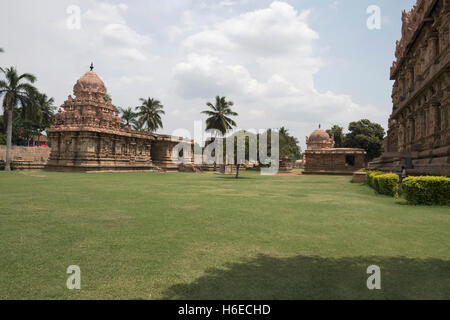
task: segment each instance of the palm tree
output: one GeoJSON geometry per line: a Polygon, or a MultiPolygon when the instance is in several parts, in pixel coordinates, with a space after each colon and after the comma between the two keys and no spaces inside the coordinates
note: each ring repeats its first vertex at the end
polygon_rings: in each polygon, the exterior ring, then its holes
{"type": "Polygon", "coordinates": [[[133,130],[140,131],[144,131],[145,127],[145,125],[140,119],[136,119],[136,118],[131,121],[133,130]]]}
{"type": "Polygon", "coordinates": [[[132,110],[135,108],[128,108],[126,109],[119,107],[119,110],[122,115],[121,117],[124,123],[123,124],[124,127],[128,126],[133,123],[133,121],[137,116],[137,114],[132,110]]]}
{"type": "MultiPolygon", "coordinates": [[[[239,115],[237,113],[232,111],[231,108],[234,104],[232,101],[226,101],[226,97],[216,96],[216,100],[215,105],[209,102],[205,104],[212,110],[206,110],[201,113],[209,116],[206,121],[206,130],[214,129],[219,131],[223,136],[230,130],[234,127],[237,126],[234,120],[231,119],[230,116],[234,117],[239,115]]],[[[214,171],[216,171],[216,162],[214,162],[214,171]]]]}
{"type": "Polygon", "coordinates": [[[25,108],[29,102],[31,97],[36,94],[36,88],[30,84],[35,82],[36,78],[33,74],[26,73],[18,76],[17,70],[13,67],[4,69],[0,68],[0,72],[5,75],[5,80],[0,80],[0,96],[4,95],[3,104],[4,111],[7,116],[7,147],[6,158],[5,171],[10,171],[12,134],[13,116],[13,112],[14,108],[20,105],[25,108]],[[31,82],[30,83],[24,82],[25,81],[31,82]]]}
{"type": "Polygon", "coordinates": [[[210,116],[206,121],[206,130],[214,129],[219,131],[223,136],[236,125],[235,121],[228,117],[233,116],[238,116],[238,114],[230,109],[235,104],[231,101],[226,101],[226,97],[222,97],[216,96],[216,100],[215,105],[209,102],[205,104],[213,110],[206,110],[201,113],[210,116]]]}
{"type": "Polygon", "coordinates": [[[153,132],[160,128],[163,128],[162,120],[160,115],[165,113],[163,110],[163,106],[160,101],[152,98],[145,99],[140,97],[141,105],[137,108],[139,109],[138,116],[140,117],[139,120],[142,124],[142,125],[146,125],[149,132],[153,132]]]}
{"type": "Polygon", "coordinates": [[[54,98],[48,98],[46,94],[39,93],[35,101],[38,106],[37,122],[39,131],[38,138],[39,140],[41,132],[50,127],[53,123],[54,117],[54,113],[56,109],[54,105],[54,98]]]}
{"type": "Polygon", "coordinates": [[[279,135],[289,136],[289,131],[290,130],[286,129],[284,126],[280,128],[279,131],[279,135]]]}

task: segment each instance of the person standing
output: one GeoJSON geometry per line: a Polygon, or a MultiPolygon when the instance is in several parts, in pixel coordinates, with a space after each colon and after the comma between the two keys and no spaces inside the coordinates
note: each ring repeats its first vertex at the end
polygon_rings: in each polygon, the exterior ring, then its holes
{"type": "Polygon", "coordinates": [[[405,179],[407,176],[406,170],[405,166],[402,166],[401,176],[401,180],[405,179]]]}

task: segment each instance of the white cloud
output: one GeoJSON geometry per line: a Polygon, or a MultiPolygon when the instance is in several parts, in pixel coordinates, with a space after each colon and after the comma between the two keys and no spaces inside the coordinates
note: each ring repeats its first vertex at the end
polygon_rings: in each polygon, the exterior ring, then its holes
{"type": "Polygon", "coordinates": [[[222,0],[219,4],[219,6],[223,7],[227,7],[235,5],[234,4],[234,2],[233,1],[225,0],[223,2],[222,0]]]}
{"type": "Polygon", "coordinates": [[[302,54],[310,51],[312,41],[318,38],[318,34],[309,27],[306,22],[310,11],[304,11],[298,15],[296,11],[288,4],[283,2],[273,2],[268,9],[257,10],[249,13],[243,14],[236,18],[229,19],[218,24],[212,28],[196,34],[187,38],[183,44],[187,50],[195,50],[210,53],[225,52],[231,49],[239,50],[240,54],[262,57],[270,57],[274,55],[280,55],[296,53],[302,54]]]}
{"type": "Polygon", "coordinates": [[[338,9],[338,8],[341,4],[341,2],[339,1],[334,1],[330,6],[330,8],[335,10],[338,9]]]}
{"type": "MultiPolygon", "coordinates": [[[[200,112],[205,109],[205,102],[213,100],[217,94],[226,96],[235,102],[235,110],[240,114],[236,121],[242,129],[286,126],[304,143],[304,138],[318,125],[344,124],[362,118],[368,118],[384,123],[387,115],[373,106],[361,106],[351,96],[333,92],[319,92],[314,84],[315,75],[324,65],[316,47],[319,34],[310,27],[308,9],[298,12],[286,2],[274,2],[270,6],[240,14],[233,14],[209,0],[203,9],[191,1],[171,0],[160,2],[136,1],[128,5],[96,0],[78,0],[82,15],[81,30],[69,30],[66,26],[68,0],[50,1],[19,0],[0,2],[0,39],[6,52],[0,55],[2,66],[16,65],[20,72],[31,72],[38,76],[37,87],[56,99],[56,104],[60,105],[72,91],[74,83],[88,69],[90,62],[94,62],[95,70],[105,81],[114,104],[125,107],[137,106],[139,97],[154,97],[163,102],[166,112],[164,119],[165,133],[181,127],[192,129],[194,120],[202,119],[200,112]],[[16,22],[13,34],[9,32],[11,20],[16,22]],[[144,17],[135,12],[148,10],[144,17]]],[[[236,0],[231,8],[236,11],[262,6],[260,0],[244,5],[236,0]]]]}
{"type": "Polygon", "coordinates": [[[315,53],[315,42],[320,36],[308,25],[309,10],[298,12],[289,4],[282,2],[273,2],[268,8],[257,10],[220,22],[186,38],[182,43],[186,54],[185,60],[174,67],[174,77],[177,82],[178,93],[186,99],[199,98],[212,98],[216,95],[226,95],[236,103],[235,108],[239,115],[238,121],[241,128],[257,126],[260,128],[288,126],[298,126],[290,130],[300,136],[307,136],[320,122],[324,125],[339,124],[343,125],[351,121],[369,117],[377,119],[379,113],[376,107],[358,105],[350,96],[331,92],[319,92],[314,85],[314,77],[323,65],[322,60],[315,53]]]}
{"type": "Polygon", "coordinates": [[[147,61],[146,49],[152,42],[151,38],[147,35],[143,35],[132,29],[127,23],[123,15],[127,11],[128,6],[124,4],[119,4],[115,5],[106,3],[94,3],[93,8],[89,9],[83,16],[83,21],[87,29],[92,30],[96,30],[97,41],[103,45],[104,53],[111,55],[118,55],[132,60],[143,61],[147,61]]]}

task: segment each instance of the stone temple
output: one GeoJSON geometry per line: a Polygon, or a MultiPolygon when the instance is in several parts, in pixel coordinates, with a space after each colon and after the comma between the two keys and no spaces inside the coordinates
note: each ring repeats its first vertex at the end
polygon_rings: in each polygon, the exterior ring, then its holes
{"type": "Polygon", "coordinates": [[[122,121],[111,100],[105,101],[107,91],[103,82],[97,74],[91,70],[81,77],[75,84],[73,91],[75,97],[69,96],[62,106],[65,111],[60,110],[55,116],[55,124],[46,131],[52,145],[50,157],[46,166],[46,170],[65,171],[95,171],[176,170],[180,167],[171,155],[175,146],[181,144],[188,152],[180,152],[182,155],[181,159],[185,165],[193,162],[192,151],[193,141],[171,136],[131,130],[129,127],[121,128],[122,121]]]}
{"type": "Polygon", "coordinates": [[[449,32],[450,22],[450,0],[419,0],[410,12],[403,12],[402,38],[397,42],[395,54],[396,58],[391,69],[391,78],[394,82],[392,95],[393,103],[393,110],[389,120],[389,129],[384,148],[386,152],[379,158],[374,160],[370,165],[370,169],[399,172],[404,165],[409,175],[450,175],[450,128],[449,124],[450,110],[449,102],[450,82],[450,36],[449,32]]]}
{"type": "Polygon", "coordinates": [[[305,165],[304,174],[352,174],[358,170],[366,167],[365,156],[366,152],[362,149],[348,148],[333,148],[334,142],[334,138],[330,137],[328,133],[319,127],[308,137],[306,137],[307,150],[305,150],[304,155],[305,165]]]}

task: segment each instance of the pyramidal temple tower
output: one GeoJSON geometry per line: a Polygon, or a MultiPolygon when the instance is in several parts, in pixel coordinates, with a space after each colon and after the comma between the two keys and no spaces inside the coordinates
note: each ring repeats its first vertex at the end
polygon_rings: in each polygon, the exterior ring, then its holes
{"type": "Polygon", "coordinates": [[[122,121],[116,109],[112,104],[111,99],[105,99],[107,92],[104,83],[94,71],[91,65],[91,70],[84,74],[76,83],[73,89],[74,98],[70,94],[55,116],[55,123],[47,132],[52,145],[52,151],[46,169],[60,171],[99,171],[142,170],[155,170],[164,169],[177,170],[178,166],[172,159],[172,151],[175,146],[181,143],[192,145],[192,141],[166,135],[160,135],[149,132],[132,130],[128,127],[122,128],[122,121]]]}

